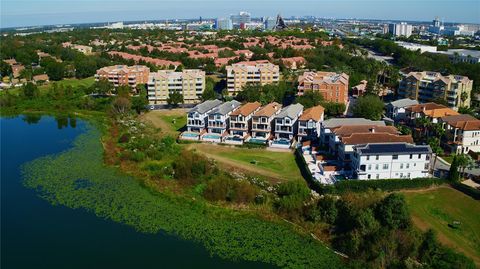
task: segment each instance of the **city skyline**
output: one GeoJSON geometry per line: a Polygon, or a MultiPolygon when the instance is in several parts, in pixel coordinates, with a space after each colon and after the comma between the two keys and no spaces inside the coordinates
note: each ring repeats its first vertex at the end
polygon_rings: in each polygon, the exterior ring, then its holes
{"type": "Polygon", "coordinates": [[[446,22],[473,23],[480,23],[480,2],[475,0],[447,1],[419,0],[421,1],[403,0],[388,1],[380,0],[360,1],[347,0],[333,1],[329,0],[325,1],[303,0],[293,2],[284,0],[276,1],[271,0],[259,1],[248,0],[240,2],[235,2],[215,0],[206,1],[194,0],[149,0],[135,1],[125,0],[121,1],[105,0],[98,1],[86,0],[75,0],[71,1],[59,0],[3,0],[2,5],[0,28],[63,24],[90,23],[106,22],[174,19],[187,19],[196,18],[201,16],[210,18],[223,17],[242,11],[250,12],[253,17],[271,16],[281,13],[284,17],[297,16],[312,16],[338,19],[343,18],[418,21],[429,21],[438,16],[446,22]],[[412,10],[411,4],[417,8],[412,10]]]}

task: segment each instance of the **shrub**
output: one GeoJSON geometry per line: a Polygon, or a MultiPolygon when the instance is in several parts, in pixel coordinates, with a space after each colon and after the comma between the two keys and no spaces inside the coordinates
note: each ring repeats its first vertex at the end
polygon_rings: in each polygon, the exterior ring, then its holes
{"type": "Polygon", "coordinates": [[[256,187],[251,184],[247,181],[238,181],[231,178],[225,175],[223,175],[209,181],[203,192],[204,197],[208,200],[213,201],[226,201],[238,203],[242,204],[246,204],[250,203],[254,201],[257,195],[258,191],[256,187]]]}
{"type": "Polygon", "coordinates": [[[276,208],[280,213],[284,213],[290,216],[298,215],[302,210],[304,203],[310,196],[310,190],[304,182],[298,181],[289,181],[279,185],[277,191],[278,196],[279,194],[279,199],[276,203],[276,208]]]}
{"type": "Polygon", "coordinates": [[[323,186],[318,184],[312,187],[320,193],[337,193],[339,194],[347,192],[363,192],[369,189],[379,189],[385,191],[393,191],[402,189],[406,189],[425,188],[437,185],[441,185],[447,183],[446,179],[428,178],[419,178],[415,179],[394,179],[372,180],[349,180],[337,182],[335,185],[329,186],[323,186]]]}

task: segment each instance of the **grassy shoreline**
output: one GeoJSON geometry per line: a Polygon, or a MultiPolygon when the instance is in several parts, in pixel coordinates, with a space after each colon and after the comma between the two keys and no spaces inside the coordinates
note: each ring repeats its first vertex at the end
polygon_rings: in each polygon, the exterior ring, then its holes
{"type": "Polygon", "coordinates": [[[99,216],[130,225],[143,232],[157,232],[161,230],[179,235],[183,238],[201,242],[213,254],[230,259],[240,259],[265,262],[288,268],[314,267],[319,268],[335,268],[343,266],[339,258],[322,244],[308,235],[299,231],[293,232],[291,225],[280,220],[266,221],[258,217],[257,213],[227,209],[219,206],[212,206],[205,202],[189,200],[185,197],[180,197],[167,193],[162,193],[142,186],[141,181],[127,175],[116,169],[103,164],[103,151],[100,142],[102,132],[90,126],[86,133],[76,139],[73,149],[57,155],[43,157],[25,165],[24,170],[25,182],[28,187],[42,190],[41,195],[53,204],[60,204],[73,208],[83,207],[99,216]]]}

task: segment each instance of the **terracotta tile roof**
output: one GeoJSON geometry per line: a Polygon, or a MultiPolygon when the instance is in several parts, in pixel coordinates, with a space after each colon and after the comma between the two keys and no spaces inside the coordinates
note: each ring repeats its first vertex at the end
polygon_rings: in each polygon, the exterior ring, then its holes
{"type": "Polygon", "coordinates": [[[455,128],[457,128],[465,131],[480,130],[480,120],[477,119],[470,115],[464,114],[459,114],[461,115],[446,116],[441,118],[443,122],[445,122],[449,125],[455,128]]]}
{"type": "Polygon", "coordinates": [[[455,115],[459,115],[459,113],[449,108],[441,108],[437,109],[427,110],[423,112],[426,116],[433,118],[437,118],[446,116],[455,115]]]}
{"type": "Polygon", "coordinates": [[[409,143],[413,144],[414,142],[412,136],[408,135],[397,135],[386,133],[356,133],[346,137],[341,138],[343,144],[350,145],[364,144],[373,143],[385,143],[402,142],[409,143]]]}
{"type": "Polygon", "coordinates": [[[340,137],[349,136],[352,134],[357,133],[382,133],[395,134],[399,134],[399,131],[393,126],[388,126],[368,125],[346,125],[333,129],[331,131],[340,137]]]}
{"type": "Polygon", "coordinates": [[[239,108],[233,112],[232,111],[231,116],[239,116],[237,115],[247,116],[251,114],[257,110],[261,107],[261,104],[258,102],[250,102],[243,105],[239,108]]]}
{"type": "Polygon", "coordinates": [[[321,106],[320,105],[304,110],[303,114],[300,116],[299,120],[307,121],[308,120],[313,120],[317,121],[317,122],[321,120],[324,113],[324,108],[321,106]]]}
{"type": "Polygon", "coordinates": [[[272,102],[263,107],[253,115],[256,116],[264,116],[269,117],[273,115],[281,109],[282,107],[283,106],[278,103],[274,102],[272,102]]]}
{"type": "Polygon", "coordinates": [[[440,104],[432,103],[425,103],[423,104],[419,104],[410,106],[405,109],[414,112],[421,112],[425,110],[429,110],[441,108],[446,108],[446,106],[440,104]]]}

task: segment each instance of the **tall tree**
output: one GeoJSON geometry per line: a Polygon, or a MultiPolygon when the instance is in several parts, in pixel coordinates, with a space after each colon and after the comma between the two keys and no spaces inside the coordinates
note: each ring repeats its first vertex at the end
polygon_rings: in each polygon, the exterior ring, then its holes
{"type": "Polygon", "coordinates": [[[382,117],[384,107],[384,103],[376,95],[366,95],[358,98],[353,108],[353,112],[354,116],[366,118],[372,120],[380,120],[382,117]]]}

